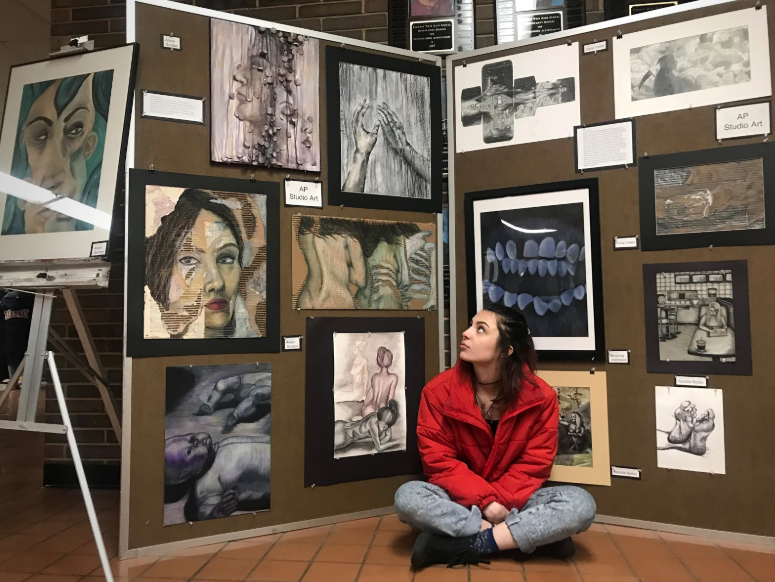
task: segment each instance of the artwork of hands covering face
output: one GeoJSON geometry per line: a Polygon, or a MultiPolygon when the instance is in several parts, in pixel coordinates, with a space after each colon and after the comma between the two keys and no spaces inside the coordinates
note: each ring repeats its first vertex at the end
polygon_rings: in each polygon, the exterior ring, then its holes
{"type": "MultiPolygon", "coordinates": [[[[34,102],[24,123],[23,136],[30,172],[27,181],[46,189],[58,196],[68,197],[80,201],[87,182],[86,162],[97,148],[99,137],[93,130],[95,121],[95,109],[92,91],[93,75],[88,75],[73,99],[58,114],[55,100],[62,78],[54,83],[34,102]]],[[[42,206],[18,199],[17,204],[24,214],[25,234],[67,231],[75,230],[75,219],[42,206]]]]}
{"type": "Polygon", "coordinates": [[[191,231],[186,235],[175,259],[170,281],[169,291],[170,309],[161,315],[168,332],[173,336],[182,334],[203,309],[204,313],[205,336],[217,336],[231,322],[238,294],[241,271],[238,243],[234,233],[214,213],[204,210],[199,213],[191,231]]]}

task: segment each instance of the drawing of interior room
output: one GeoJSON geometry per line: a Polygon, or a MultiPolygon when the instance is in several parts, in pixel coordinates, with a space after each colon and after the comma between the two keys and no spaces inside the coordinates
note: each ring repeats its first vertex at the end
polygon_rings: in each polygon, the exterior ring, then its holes
{"type": "Polygon", "coordinates": [[[699,272],[670,272],[657,274],[657,301],[660,361],[704,361],[735,362],[735,334],[732,275],[731,271],[703,271],[699,272]]]}

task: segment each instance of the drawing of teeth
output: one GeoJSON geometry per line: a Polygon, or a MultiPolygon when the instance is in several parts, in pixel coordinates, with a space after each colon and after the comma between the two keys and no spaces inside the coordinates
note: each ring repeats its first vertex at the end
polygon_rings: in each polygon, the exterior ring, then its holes
{"type": "Polygon", "coordinates": [[[568,247],[566,254],[567,259],[570,263],[574,263],[578,260],[579,256],[580,249],[578,244],[574,243],[568,247]]]}
{"type": "Polygon", "coordinates": [[[509,240],[506,244],[506,252],[509,258],[513,260],[517,258],[517,251],[516,244],[513,240],[509,240]]]}
{"type": "Polygon", "coordinates": [[[505,274],[509,274],[511,271],[511,259],[507,258],[502,259],[502,264],[503,270],[505,274]]]}
{"type": "Polygon", "coordinates": [[[557,245],[555,251],[555,255],[554,255],[556,258],[561,259],[565,257],[567,251],[566,246],[566,242],[562,239],[557,245]]]}
{"type": "Polygon", "coordinates": [[[539,246],[537,242],[531,239],[525,242],[523,250],[523,254],[525,258],[533,258],[539,256],[539,246]]]}
{"type": "Polygon", "coordinates": [[[495,252],[496,257],[499,261],[503,260],[505,256],[504,249],[501,243],[499,241],[496,245],[495,252]]]}
{"type": "Polygon", "coordinates": [[[555,255],[556,245],[554,238],[550,237],[545,237],[541,242],[539,248],[539,256],[545,258],[554,258],[555,255]]]}
{"type": "Polygon", "coordinates": [[[496,258],[495,252],[490,248],[488,248],[486,252],[486,259],[488,263],[492,263],[495,262],[496,258]]]}

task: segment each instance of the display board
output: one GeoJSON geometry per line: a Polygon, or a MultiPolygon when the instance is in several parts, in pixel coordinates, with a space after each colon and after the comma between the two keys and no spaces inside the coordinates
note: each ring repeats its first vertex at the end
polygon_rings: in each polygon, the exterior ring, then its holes
{"type": "MultiPolygon", "coordinates": [[[[267,353],[144,357],[127,360],[124,404],[128,403],[129,449],[125,454],[122,526],[123,554],[139,548],[389,507],[398,486],[416,476],[405,475],[305,488],[305,358],[309,343],[296,341],[304,350],[267,353]],[[168,475],[173,468],[169,450],[165,450],[165,409],[168,435],[192,431],[191,426],[206,426],[215,442],[231,435],[256,441],[263,452],[270,444],[262,428],[243,425],[241,413],[260,409],[271,410],[271,500],[257,484],[255,494],[263,496],[255,511],[240,511],[224,519],[209,519],[202,507],[193,520],[188,509],[172,511],[165,503],[165,493],[173,494],[177,481],[168,475]],[[247,386],[240,410],[220,424],[208,419],[221,391],[224,397],[247,386]],[[186,381],[200,391],[200,410],[170,392],[186,381]],[[184,410],[195,410],[184,418],[184,410]]],[[[280,132],[303,131],[320,144],[318,167],[313,144],[303,163],[323,171],[288,170],[289,163],[303,164],[295,159],[282,159],[283,167],[271,169],[258,165],[225,162],[243,144],[239,132],[228,150],[211,149],[211,99],[220,98],[211,94],[211,17],[219,13],[167,3],[164,7],[137,1],[134,5],[135,37],[141,48],[133,146],[135,171],[186,173],[209,178],[244,179],[246,191],[251,192],[251,176],[255,181],[256,216],[262,208],[259,195],[276,196],[275,209],[279,204],[279,304],[266,309],[278,309],[280,336],[305,336],[307,318],[411,317],[423,323],[425,341],[422,377],[426,382],[439,372],[439,312],[434,308],[410,307],[411,311],[394,307],[371,310],[295,309],[291,261],[297,252],[294,225],[295,215],[376,220],[434,225],[423,231],[426,252],[440,254],[441,229],[435,230],[441,216],[430,212],[403,212],[327,205],[328,135],[340,127],[327,128],[326,65],[325,50],[332,46],[345,55],[359,50],[379,54],[379,48],[353,47],[346,38],[339,41],[319,40],[319,119],[290,124],[280,132]],[[144,91],[205,99],[205,124],[177,123],[141,116],[140,93],[144,91]],[[281,203],[282,192],[260,189],[262,183],[273,182],[282,186],[286,178],[322,182],[324,208],[294,207],[281,203]],[[171,33],[182,40],[182,50],[161,49],[159,38],[171,33]],[[211,162],[211,154],[222,157],[224,162],[211,162]]],[[[280,43],[294,42],[293,57],[285,47],[262,49],[262,57],[276,49],[301,64],[315,47],[307,41],[316,37],[280,37],[280,43]]],[[[256,162],[274,154],[265,137],[253,135],[256,162]]],[[[303,80],[291,76],[285,86],[295,92],[303,80]]],[[[244,194],[227,194],[229,200],[253,204],[244,194]]],[[[409,58],[405,56],[385,52],[387,59],[409,58]]],[[[215,510],[208,517],[222,517],[222,512],[215,510]]],[[[241,226],[244,220],[249,213],[241,211],[241,226]]],[[[436,57],[427,57],[426,62],[439,62],[436,57]]],[[[304,151],[301,136],[297,151],[304,151]]],[[[226,54],[230,47],[218,46],[226,54]]],[[[420,229],[410,224],[412,233],[420,229]]],[[[364,257],[370,258],[364,244],[364,257]]],[[[203,203],[214,203],[211,196],[203,203]]]]}
{"type": "MultiPolygon", "coordinates": [[[[601,265],[606,349],[629,351],[628,363],[607,363],[598,359],[541,362],[542,370],[606,370],[611,466],[641,469],[641,480],[612,477],[611,487],[585,486],[595,497],[598,514],[660,523],[768,536],[775,536],[775,505],[753,501],[768,498],[775,478],[767,429],[769,412],[775,404],[771,379],[775,373],[775,363],[768,352],[773,340],[772,315],[775,303],[766,272],[773,258],[773,246],[712,246],[641,251],[639,238],[628,249],[614,250],[614,238],[641,235],[639,167],[576,172],[573,136],[517,144],[521,118],[517,115],[512,146],[493,123],[467,126],[466,130],[484,131],[485,143],[475,152],[469,143],[457,148],[450,167],[452,259],[453,347],[469,318],[467,252],[476,242],[466,238],[466,194],[485,191],[515,189],[585,179],[597,179],[599,195],[601,265]],[[705,399],[673,387],[668,399],[655,387],[676,386],[673,374],[648,373],[644,304],[644,265],[682,263],[725,263],[746,260],[753,375],[709,374],[705,399]],[[673,411],[685,399],[696,412],[697,427],[708,425],[715,415],[715,429],[706,443],[717,461],[691,466],[686,459],[697,460],[705,442],[688,452],[677,445],[657,445],[654,429],[670,431],[673,411]],[[727,510],[734,499],[735,511],[727,510]]],[[[530,53],[575,44],[579,64],[575,98],[580,100],[580,122],[586,125],[615,121],[614,49],[636,32],[748,9],[747,15],[766,13],[770,47],[756,58],[772,54],[774,3],[762,2],[763,10],[754,12],[755,1],[745,0],[701,5],[693,3],[608,24],[593,25],[577,33],[568,31],[508,48],[492,48],[449,58],[447,78],[464,78],[466,84],[452,89],[452,129],[459,130],[459,93],[471,87],[470,69],[483,63],[523,62],[529,65],[508,72],[515,83],[515,96],[521,88],[515,80],[535,74],[540,87],[540,66],[530,71],[530,53]],[[584,46],[607,39],[607,49],[585,53],[584,46]]],[[[638,158],[728,148],[742,144],[762,144],[762,136],[719,142],[716,138],[716,104],[634,116],[637,129],[636,150],[638,158]]],[[[708,297],[725,297],[742,276],[725,269],[677,274],[680,282],[708,286],[708,297]]],[[[570,101],[543,101],[532,112],[549,127],[542,129],[549,134],[570,101]]],[[[711,303],[711,315],[727,322],[745,314],[721,300],[711,303]]],[[[517,253],[492,247],[494,260],[518,261],[524,258],[518,242],[517,253]]],[[[568,262],[566,249],[553,256],[568,262]]],[[[489,295],[497,300],[504,296],[500,290],[489,295]]],[[[721,339],[708,336],[707,346],[721,339]]],[[[520,299],[511,288],[510,300],[520,299]]],[[[679,295],[675,301],[692,301],[679,295]]],[[[755,102],[771,102],[766,96],[755,102]]],[[[566,75],[555,75],[552,82],[566,75]]]]}

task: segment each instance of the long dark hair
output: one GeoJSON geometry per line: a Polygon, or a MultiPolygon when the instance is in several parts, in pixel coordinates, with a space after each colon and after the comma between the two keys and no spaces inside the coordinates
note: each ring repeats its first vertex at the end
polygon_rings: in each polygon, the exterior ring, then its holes
{"type": "MultiPolygon", "coordinates": [[[[499,334],[497,346],[502,358],[501,371],[501,385],[500,392],[494,401],[507,407],[516,401],[526,376],[524,369],[526,365],[531,373],[536,373],[537,355],[527,322],[524,316],[516,310],[501,304],[491,304],[484,309],[495,314],[499,334]],[[509,356],[508,352],[510,347],[514,349],[509,356]]],[[[473,383],[477,382],[473,366],[470,362],[461,361],[461,366],[470,376],[473,383]]]]}
{"type": "Polygon", "coordinates": [[[146,239],[146,256],[145,279],[153,299],[167,311],[170,305],[169,294],[170,280],[178,250],[188,232],[193,228],[200,211],[207,210],[221,219],[236,239],[239,251],[239,263],[242,268],[243,240],[238,223],[231,209],[215,196],[208,192],[196,189],[186,189],[179,198],[173,211],[161,218],[161,224],[157,231],[146,239]]]}

